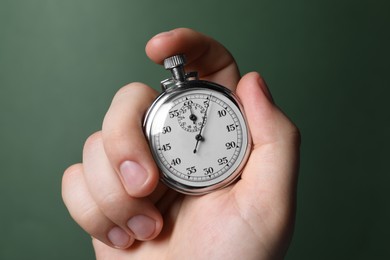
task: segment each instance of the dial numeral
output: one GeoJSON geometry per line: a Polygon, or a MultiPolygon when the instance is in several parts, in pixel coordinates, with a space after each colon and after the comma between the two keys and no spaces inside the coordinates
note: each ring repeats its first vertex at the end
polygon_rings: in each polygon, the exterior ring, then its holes
{"type": "Polygon", "coordinates": [[[233,141],[231,142],[229,142],[225,144],[227,150],[229,150],[236,147],[236,143],[233,141]]]}
{"type": "Polygon", "coordinates": [[[209,175],[213,173],[214,169],[211,167],[207,167],[209,168],[204,168],[203,170],[205,175],[209,175]]]}
{"type": "Polygon", "coordinates": [[[172,130],[173,129],[169,126],[165,126],[167,127],[163,127],[162,134],[170,133],[172,130]]]}
{"type": "Polygon", "coordinates": [[[179,116],[180,114],[178,109],[171,111],[169,113],[170,118],[173,118],[179,116]]]}
{"type": "Polygon", "coordinates": [[[228,161],[227,157],[222,157],[224,158],[219,158],[217,161],[219,165],[227,164],[228,162],[228,161]]]}
{"type": "Polygon", "coordinates": [[[188,176],[189,175],[190,175],[196,172],[197,171],[195,167],[196,166],[192,166],[187,168],[186,168],[188,176]]]}
{"type": "Polygon", "coordinates": [[[168,151],[172,149],[171,145],[169,144],[171,143],[166,143],[168,144],[162,145],[161,150],[166,151],[168,151]]]}
{"type": "Polygon", "coordinates": [[[191,100],[184,102],[184,106],[191,106],[194,102],[191,100]]]}
{"type": "Polygon", "coordinates": [[[236,128],[237,127],[233,124],[229,124],[231,125],[227,125],[226,127],[229,133],[230,132],[231,132],[235,130],[236,128]]]}
{"type": "Polygon", "coordinates": [[[218,110],[218,115],[219,117],[223,117],[227,115],[227,114],[226,110],[220,110],[219,112],[218,110]]]}
{"type": "Polygon", "coordinates": [[[181,164],[181,159],[180,158],[176,158],[171,161],[171,165],[175,166],[181,164]]]}

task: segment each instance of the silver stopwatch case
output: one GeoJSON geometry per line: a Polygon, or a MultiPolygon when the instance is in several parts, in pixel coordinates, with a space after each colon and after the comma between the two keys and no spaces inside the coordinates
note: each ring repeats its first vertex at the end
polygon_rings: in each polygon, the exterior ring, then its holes
{"type": "Polygon", "coordinates": [[[162,82],[163,91],[153,103],[146,114],[144,122],[144,129],[153,156],[161,172],[160,179],[169,187],[184,194],[201,195],[227,186],[238,178],[249,156],[251,148],[251,138],[243,110],[237,97],[228,89],[213,82],[198,80],[196,73],[185,73],[184,68],[185,61],[183,55],[177,55],[164,60],[165,68],[171,70],[173,77],[162,82]]]}

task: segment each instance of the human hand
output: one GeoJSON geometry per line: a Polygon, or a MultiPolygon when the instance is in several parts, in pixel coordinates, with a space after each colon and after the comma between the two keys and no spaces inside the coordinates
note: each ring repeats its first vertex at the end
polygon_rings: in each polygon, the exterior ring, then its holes
{"type": "Polygon", "coordinates": [[[241,100],[246,114],[253,141],[253,149],[239,181],[229,187],[201,196],[186,196],[169,189],[159,182],[159,171],[154,162],[142,129],[142,117],[158,93],[142,83],[131,83],[118,91],[105,117],[102,130],[90,136],[85,144],[83,152],[83,163],[71,166],[64,173],[62,187],[63,199],[71,215],[80,226],[92,236],[97,259],[280,259],[285,255],[291,238],[294,223],[296,192],[299,158],[299,131],[294,125],[275,105],[263,79],[255,71],[240,78],[237,66],[233,58],[225,48],[213,39],[189,29],[177,29],[156,36],[147,43],[146,52],[150,59],[161,64],[164,58],[180,53],[185,54],[188,60],[187,71],[197,70],[201,79],[213,81],[234,90],[241,100]]]}

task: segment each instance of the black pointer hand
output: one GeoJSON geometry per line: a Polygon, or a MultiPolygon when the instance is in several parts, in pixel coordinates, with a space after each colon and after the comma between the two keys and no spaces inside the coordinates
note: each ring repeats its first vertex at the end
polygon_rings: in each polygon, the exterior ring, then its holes
{"type": "Polygon", "coordinates": [[[212,94],[211,93],[208,99],[210,99],[209,100],[207,104],[206,110],[205,110],[203,119],[201,127],[199,133],[195,136],[196,142],[195,149],[194,147],[193,153],[196,153],[198,148],[199,142],[204,140],[203,135],[202,137],[202,132],[204,128],[207,116],[207,112],[210,105],[211,98],[212,94]]]}
{"type": "Polygon", "coordinates": [[[189,109],[191,114],[190,114],[189,118],[192,122],[193,121],[194,124],[196,124],[197,117],[193,112],[192,107],[193,106],[189,105],[189,109]]]}

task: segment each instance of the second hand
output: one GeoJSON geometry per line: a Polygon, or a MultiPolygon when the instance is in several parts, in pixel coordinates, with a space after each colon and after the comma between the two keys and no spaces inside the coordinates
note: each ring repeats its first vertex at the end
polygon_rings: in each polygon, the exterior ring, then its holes
{"type": "Polygon", "coordinates": [[[204,113],[204,117],[203,118],[201,127],[199,132],[195,137],[195,138],[197,141],[195,147],[193,151],[193,153],[196,153],[198,148],[199,142],[204,140],[203,135],[202,137],[202,132],[204,128],[207,116],[207,112],[210,105],[210,101],[211,101],[212,94],[210,94],[208,98],[208,101],[206,109],[204,113]]]}

